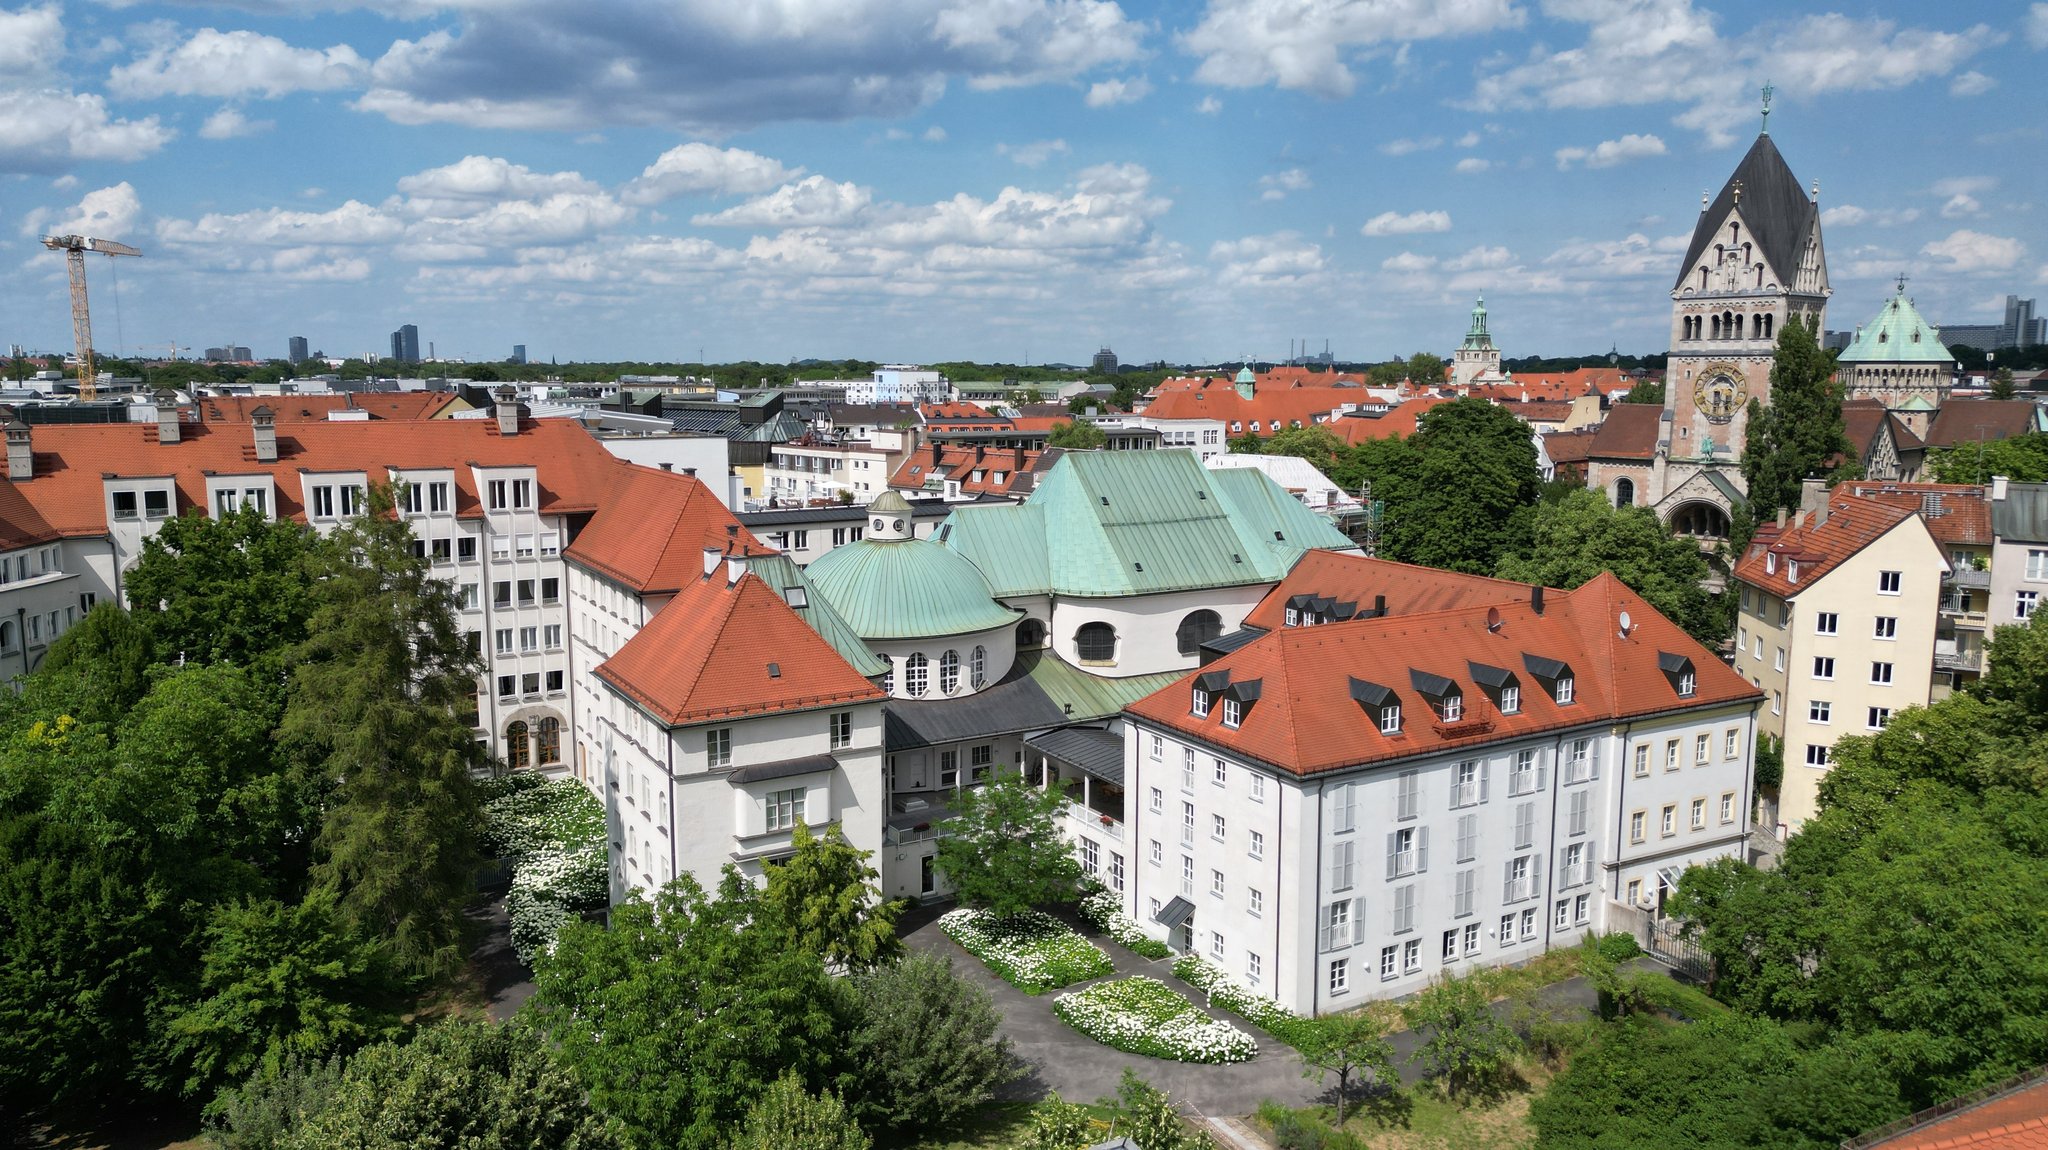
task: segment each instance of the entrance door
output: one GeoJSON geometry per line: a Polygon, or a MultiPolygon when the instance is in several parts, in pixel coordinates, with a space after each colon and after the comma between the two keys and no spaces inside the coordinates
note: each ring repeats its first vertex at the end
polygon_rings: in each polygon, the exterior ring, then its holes
{"type": "Polygon", "coordinates": [[[935,890],[935,881],[934,860],[933,856],[926,855],[921,860],[921,895],[931,895],[935,890]]]}
{"type": "Polygon", "coordinates": [[[1194,915],[1191,913],[1178,929],[1177,935],[1178,941],[1177,949],[1183,953],[1193,954],[1195,950],[1195,932],[1194,915]]]}

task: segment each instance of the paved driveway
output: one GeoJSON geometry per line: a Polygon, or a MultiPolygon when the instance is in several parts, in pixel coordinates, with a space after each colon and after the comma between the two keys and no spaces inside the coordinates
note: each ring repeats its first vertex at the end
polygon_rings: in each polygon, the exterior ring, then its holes
{"type": "MultiPolygon", "coordinates": [[[[1082,929],[1115,963],[1114,978],[1141,973],[1166,983],[1212,1015],[1249,1032],[1258,1040],[1260,1052],[1251,1062],[1219,1065],[1174,1062],[1125,1053],[1096,1042],[1063,1023],[1052,1013],[1052,1001],[1061,990],[1030,997],[991,973],[982,963],[943,934],[935,920],[947,907],[924,907],[911,911],[899,925],[909,948],[951,957],[957,973],[988,991],[1003,1016],[1002,1032],[1010,1038],[1029,1075],[1006,1090],[1009,1097],[1034,1101],[1056,1090],[1063,1098],[1087,1102],[1114,1093],[1124,1069],[1129,1068],[1179,1101],[1206,1115],[1249,1115],[1267,1098],[1290,1106],[1335,1103],[1335,1075],[1323,1081],[1304,1073],[1303,1063],[1293,1049],[1233,1014],[1205,1006],[1207,995],[1172,976],[1171,959],[1147,960],[1108,939],[1082,929]]],[[[1545,1003],[1590,1011],[1594,992],[1579,978],[1540,991],[1545,1003]]],[[[1390,1037],[1405,1082],[1418,1081],[1422,1071],[1411,1059],[1420,1039],[1404,1030],[1390,1037]]]]}

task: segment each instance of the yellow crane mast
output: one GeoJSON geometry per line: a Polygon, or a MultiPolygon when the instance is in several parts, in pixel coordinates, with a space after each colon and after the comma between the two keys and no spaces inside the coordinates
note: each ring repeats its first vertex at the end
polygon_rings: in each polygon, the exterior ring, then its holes
{"type": "Polygon", "coordinates": [[[89,402],[95,398],[96,378],[87,294],[84,253],[93,252],[109,256],[141,256],[139,249],[111,240],[73,235],[45,236],[41,241],[49,250],[65,252],[68,261],[73,325],[77,348],[78,382],[80,399],[89,402]]]}

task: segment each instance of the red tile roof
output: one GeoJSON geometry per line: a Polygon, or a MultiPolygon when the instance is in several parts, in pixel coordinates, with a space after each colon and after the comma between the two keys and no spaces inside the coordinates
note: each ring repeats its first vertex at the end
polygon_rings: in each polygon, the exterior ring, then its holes
{"type": "Polygon", "coordinates": [[[1312,550],[1305,552],[1285,578],[1255,605],[1243,622],[1269,631],[1283,628],[1288,600],[1304,595],[1353,603],[1359,612],[1373,608],[1377,596],[1384,596],[1389,615],[1413,615],[1463,606],[1499,604],[1529,599],[1530,585],[1333,551],[1312,550]]]}
{"type": "Polygon", "coordinates": [[[1636,381],[1623,369],[1583,367],[1563,372],[1516,373],[1512,378],[1512,386],[1528,388],[1533,399],[1540,392],[1546,398],[1575,398],[1596,391],[1604,397],[1631,390],[1636,381]]]}
{"type": "Polygon", "coordinates": [[[1897,451],[1903,452],[1919,451],[1924,446],[1920,437],[1895,416],[1891,414],[1880,400],[1849,400],[1842,404],[1845,435],[1858,459],[1864,459],[1868,457],[1880,428],[1889,425],[1897,451]]]}
{"type": "Polygon", "coordinates": [[[13,482],[0,479],[0,546],[8,549],[55,541],[63,536],[53,528],[13,482]]]}
{"type": "Polygon", "coordinates": [[[2016,437],[2034,431],[2038,417],[2033,400],[1953,399],[1940,407],[1931,423],[1925,442],[1930,448],[1982,441],[1990,441],[2016,437]]]}
{"type": "Polygon", "coordinates": [[[159,444],[156,424],[39,425],[33,429],[34,477],[12,485],[57,533],[67,536],[99,536],[108,532],[103,475],[175,477],[178,501],[173,513],[207,505],[206,472],[227,475],[271,474],[277,486],[277,516],[304,520],[300,472],[365,472],[374,480],[386,479],[390,469],[453,469],[458,516],[482,514],[470,466],[537,466],[538,509],[556,513],[594,512],[606,500],[622,464],[573,420],[525,420],[515,437],[500,436],[496,420],[386,420],[295,423],[276,428],[278,461],[264,464],[255,460],[253,430],[247,423],[184,423],[178,444],[159,444]]]}
{"type": "Polygon", "coordinates": [[[1532,399],[1525,401],[1497,401],[1497,405],[1527,422],[1560,422],[1568,418],[1572,411],[1572,405],[1569,401],[1532,399]]]}
{"type": "Polygon", "coordinates": [[[999,423],[1007,422],[1004,418],[975,403],[959,401],[945,403],[920,405],[918,409],[919,417],[926,422],[939,421],[961,421],[999,423]]]}
{"type": "Polygon", "coordinates": [[[1679,710],[1757,701],[1762,693],[1605,572],[1573,592],[1552,593],[1541,615],[1526,601],[1277,630],[1208,664],[1202,670],[1129,706],[1130,713],[1190,736],[1303,776],[1568,728],[1679,710]],[[1224,728],[1220,704],[1200,719],[1190,712],[1190,691],[1198,676],[1223,676],[1236,688],[1258,683],[1237,729],[1224,728]],[[1474,680],[1472,663],[1512,671],[1523,684],[1519,713],[1500,715],[1474,680]],[[1448,726],[1437,722],[1411,676],[1418,672],[1462,687],[1465,718],[1448,726]],[[1574,674],[1574,703],[1559,707],[1524,658],[1563,662],[1574,674]],[[1355,692],[1386,688],[1402,705],[1404,723],[1398,735],[1381,734],[1375,710],[1362,704],[1355,692]],[[1667,656],[1687,660],[1695,677],[1695,694],[1682,699],[1659,662],[1667,656]],[[1625,611],[1632,622],[1626,638],[1620,634],[1619,617],[1625,611]]]}
{"type": "Polygon", "coordinates": [[[1818,514],[1804,513],[1793,516],[1782,530],[1773,522],[1759,526],[1749,547],[1733,571],[1734,578],[1786,598],[1812,586],[1827,573],[1904,522],[1915,518],[1915,510],[1868,499],[1832,499],[1824,523],[1818,514]],[[1800,582],[1794,583],[1790,578],[1795,560],[1800,582]],[[1777,555],[1774,564],[1766,556],[1777,555]]]}
{"type": "Polygon", "coordinates": [[[1545,452],[1554,465],[1582,464],[1586,461],[1598,432],[1598,428],[1582,428],[1568,432],[1554,432],[1543,435],[1545,452]]]}
{"type": "Polygon", "coordinates": [[[759,577],[748,573],[729,586],[723,568],[704,578],[700,564],[698,577],[683,587],[619,652],[596,668],[594,673],[670,727],[707,721],[882,700],[887,695],[852,667],[759,577]]]}
{"type": "Polygon", "coordinates": [[[249,424],[252,410],[268,406],[278,424],[326,421],[332,411],[358,410],[368,412],[373,419],[400,420],[427,419],[445,415],[461,398],[454,393],[425,390],[393,393],[349,393],[298,395],[202,397],[186,408],[198,411],[201,420],[249,424]]]}
{"type": "Polygon", "coordinates": [[[1588,452],[1589,458],[1619,459],[1649,459],[1654,457],[1662,408],[1656,405],[1623,403],[1612,406],[1600,427],[1588,452]]]}
{"type": "Polygon", "coordinates": [[[1377,416],[1361,413],[1345,414],[1329,425],[1345,442],[1355,445],[1367,440],[1394,437],[1404,438],[1413,435],[1423,414],[1435,407],[1453,400],[1448,397],[1424,396],[1405,400],[1393,406],[1385,413],[1377,416]]]}
{"type": "Polygon", "coordinates": [[[1358,404],[1371,398],[1359,387],[1303,386],[1258,387],[1252,399],[1244,399],[1229,381],[1167,381],[1140,414],[1162,420],[1220,420],[1227,429],[1235,422],[1243,429],[1231,434],[1243,434],[1257,421],[1261,437],[1284,428],[1297,422],[1306,428],[1348,404],[1358,404]]]}
{"type": "Polygon", "coordinates": [[[2038,1078],[2031,1083],[1997,1094],[1985,1101],[1949,1115],[1926,1121],[1895,1136],[1859,1145],[1871,1150],[2048,1150],[2048,1078],[2038,1078]]]}
{"type": "Polygon", "coordinates": [[[960,481],[962,492],[973,494],[1009,495],[1019,484],[1020,479],[1037,471],[1044,452],[1036,449],[1014,448],[1007,449],[928,442],[906,457],[889,481],[891,487],[906,490],[925,490],[928,480],[943,478],[960,481]],[[982,477],[975,479],[977,469],[982,477]]]}
{"type": "Polygon", "coordinates": [[[1857,480],[1843,484],[1830,494],[1834,500],[1848,496],[1881,502],[1919,512],[1933,537],[1944,545],[1990,547],[1993,542],[1990,503],[1982,487],[1929,483],[1881,482],[1857,480]]]}
{"type": "Polygon", "coordinates": [[[621,461],[601,507],[568,548],[565,556],[643,594],[671,593],[703,575],[703,548],[736,545],[756,551],[767,550],[715,496],[709,487],[693,477],[621,461]]]}

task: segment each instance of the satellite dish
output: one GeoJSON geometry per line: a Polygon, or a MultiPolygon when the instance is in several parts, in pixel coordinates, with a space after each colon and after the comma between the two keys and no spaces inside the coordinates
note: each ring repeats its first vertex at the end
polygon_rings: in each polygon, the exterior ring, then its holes
{"type": "Polygon", "coordinates": [[[1632,620],[1630,614],[1625,610],[1620,613],[1619,618],[1620,633],[1624,638],[1628,636],[1632,629],[1632,620]]]}
{"type": "Polygon", "coordinates": [[[1489,633],[1496,632],[1502,624],[1501,614],[1497,607],[1489,607],[1486,618],[1486,627],[1489,633]]]}

